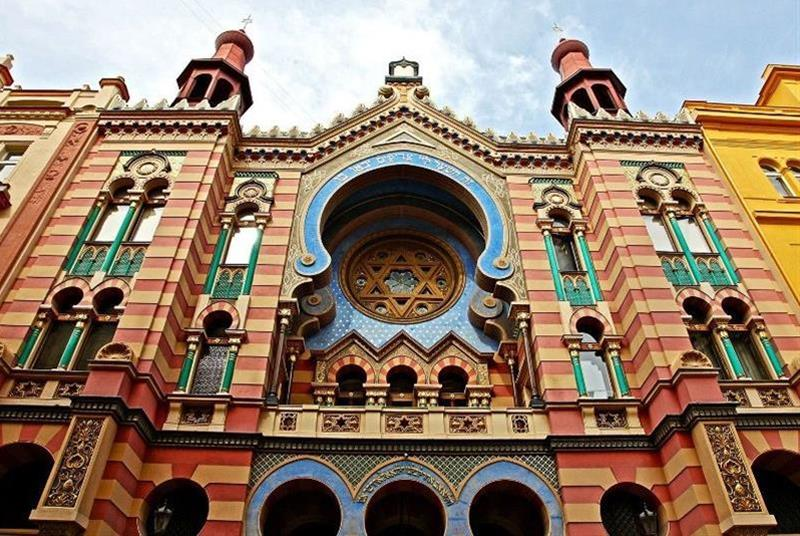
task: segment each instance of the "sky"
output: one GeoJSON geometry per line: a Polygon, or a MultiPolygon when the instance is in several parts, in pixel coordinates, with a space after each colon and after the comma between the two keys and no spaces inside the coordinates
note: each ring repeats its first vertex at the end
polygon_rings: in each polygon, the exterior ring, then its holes
{"type": "Polygon", "coordinates": [[[565,36],[581,39],[589,46],[594,67],[612,67],[628,89],[626,100],[631,111],[676,113],[685,99],[753,103],[761,86],[761,75],[767,63],[800,63],[800,0],[611,0],[597,1],[427,0],[297,1],[253,0],[0,0],[0,54],[13,53],[15,82],[28,89],[63,89],[98,84],[100,77],[125,76],[132,101],[173,99],[177,90],[175,79],[191,58],[211,57],[215,36],[223,30],[239,28],[247,15],[254,21],[245,29],[255,45],[255,57],[247,68],[255,103],[241,119],[246,131],[255,124],[265,131],[272,127],[309,129],[319,122],[326,126],[339,111],[347,115],[360,103],[372,103],[387,71],[389,62],[404,56],[420,63],[420,72],[435,104],[452,108],[459,117],[471,116],[480,129],[492,128],[498,134],[564,133],[549,111],[558,76],[550,66],[550,55],[559,37],[552,27],[558,25],[565,36]]]}

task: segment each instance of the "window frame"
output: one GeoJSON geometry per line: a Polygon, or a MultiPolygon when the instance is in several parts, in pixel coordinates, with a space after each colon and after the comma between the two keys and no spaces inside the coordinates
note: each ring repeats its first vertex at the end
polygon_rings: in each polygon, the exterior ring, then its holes
{"type": "Polygon", "coordinates": [[[20,144],[6,143],[0,143],[0,184],[5,184],[10,185],[10,178],[12,177],[22,161],[29,146],[20,144]],[[3,172],[10,169],[5,175],[3,172]]]}

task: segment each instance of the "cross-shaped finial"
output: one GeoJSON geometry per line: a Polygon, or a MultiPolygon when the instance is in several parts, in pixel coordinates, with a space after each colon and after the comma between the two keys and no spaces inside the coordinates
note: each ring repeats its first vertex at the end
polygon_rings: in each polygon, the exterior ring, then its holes
{"type": "Polygon", "coordinates": [[[557,34],[559,37],[563,37],[564,31],[558,24],[554,23],[552,27],[553,32],[557,34]]]}
{"type": "Polygon", "coordinates": [[[242,20],[241,22],[243,23],[242,30],[246,29],[246,26],[251,23],[253,22],[251,15],[249,15],[243,19],[242,20]]]}

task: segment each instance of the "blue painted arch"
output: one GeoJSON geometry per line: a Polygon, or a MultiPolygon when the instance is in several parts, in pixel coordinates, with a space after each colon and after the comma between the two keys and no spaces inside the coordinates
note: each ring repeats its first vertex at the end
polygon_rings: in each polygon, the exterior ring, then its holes
{"type": "Polygon", "coordinates": [[[295,260],[295,269],[301,275],[309,277],[317,277],[331,267],[331,258],[322,241],[323,217],[327,206],[341,188],[368,172],[393,166],[410,166],[432,171],[453,182],[467,192],[481,209],[481,215],[486,228],[485,247],[478,260],[478,268],[485,275],[494,280],[501,280],[511,276],[513,269],[510,264],[500,267],[495,265],[495,261],[504,255],[508,234],[502,212],[486,189],[472,177],[461,169],[435,157],[412,151],[394,151],[373,156],[350,165],[327,180],[311,199],[306,213],[302,232],[305,248],[304,253],[310,257],[295,260]]]}

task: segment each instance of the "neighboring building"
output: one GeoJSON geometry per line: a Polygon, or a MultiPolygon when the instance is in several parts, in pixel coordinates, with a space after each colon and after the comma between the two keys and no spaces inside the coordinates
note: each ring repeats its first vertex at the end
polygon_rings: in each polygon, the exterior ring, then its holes
{"type": "Polygon", "coordinates": [[[684,106],[702,127],[707,149],[715,160],[728,188],[734,193],[739,206],[743,208],[751,227],[771,257],[775,267],[787,284],[787,293],[792,296],[795,304],[800,303],[800,65],[768,65],[763,75],[764,84],[755,104],[710,103],[705,101],[685,101],[684,106]]]}
{"type": "MultiPolygon", "coordinates": [[[[800,531],[796,506],[800,500],[800,338],[797,320],[703,149],[702,130],[687,116],[628,114],[624,86],[611,70],[592,68],[583,42],[562,39],[552,56],[561,77],[552,106],[568,137],[496,135],[433,104],[414,61],[393,61],[376,101],[317,128],[241,132],[239,119],[253,101],[244,67],[255,52],[243,30],[220,34],[213,58],[193,60],[181,74],[176,101],[129,105],[121,80],[109,83],[75,111],[65,92],[56,105],[60,123],[12,143],[52,144],[46,155],[27,152],[9,178],[13,218],[38,214],[32,225],[12,228],[20,245],[2,252],[19,267],[6,272],[0,311],[0,530],[42,534],[451,535],[636,535],[759,534],[800,531]],[[49,183],[46,211],[22,192],[49,183]]],[[[18,129],[45,120],[10,110],[18,129]]],[[[24,91],[0,92],[0,104],[24,91]]]]}

